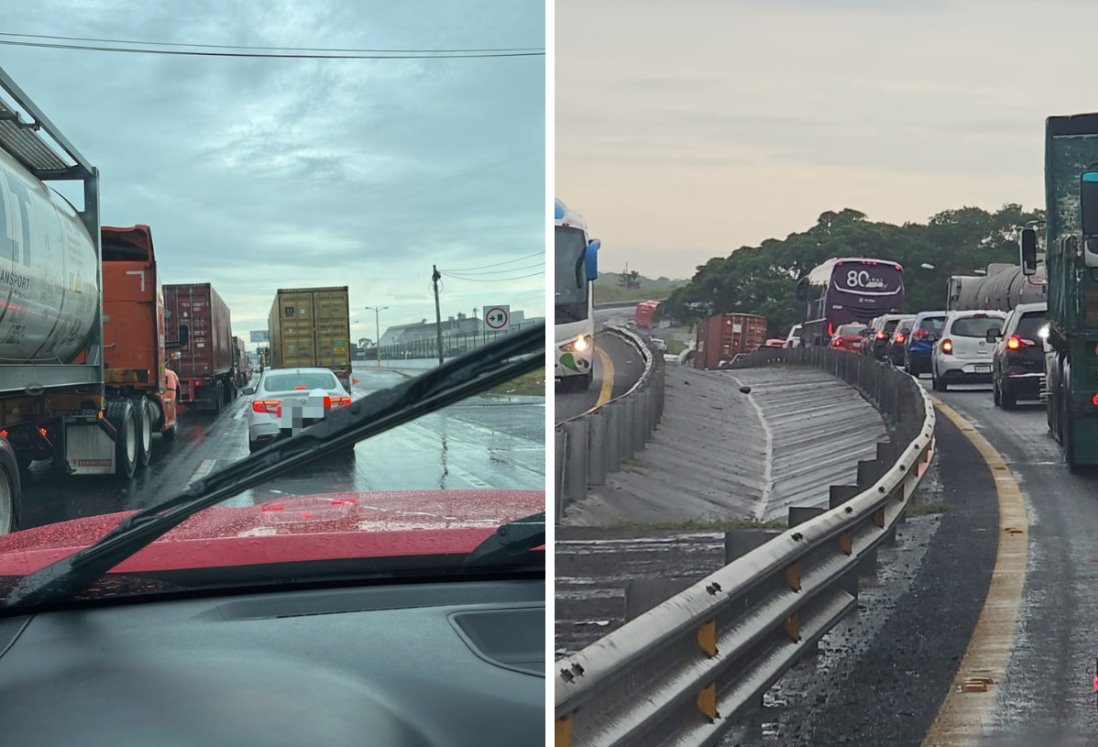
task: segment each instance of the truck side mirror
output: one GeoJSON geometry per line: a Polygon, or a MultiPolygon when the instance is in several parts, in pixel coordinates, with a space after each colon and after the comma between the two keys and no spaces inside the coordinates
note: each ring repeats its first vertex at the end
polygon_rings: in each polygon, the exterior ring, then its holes
{"type": "Polygon", "coordinates": [[[1098,171],[1087,171],[1082,174],[1080,184],[1080,214],[1083,239],[1083,255],[1085,267],[1098,267],[1098,171]]]}
{"type": "Polygon", "coordinates": [[[1031,276],[1036,274],[1037,268],[1037,255],[1038,251],[1037,240],[1037,231],[1033,228],[1023,228],[1020,234],[1020,262],[1024,276],[1031,276]]]}
{"type": "Polygon", "coordinates": [[[601,241],[597,239],[593,239],[587,243],[585,258],[585,269],[588,282],[598,279],[598,252],[601,246],[601,241]]]}

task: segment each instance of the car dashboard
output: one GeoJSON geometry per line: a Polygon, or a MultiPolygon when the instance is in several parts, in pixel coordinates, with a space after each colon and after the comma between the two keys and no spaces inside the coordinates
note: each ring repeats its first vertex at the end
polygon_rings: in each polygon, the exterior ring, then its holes
{"type": "Polygon", "coordinates": [[[466,581],[265,592],[245,595],[161,600],[44,612],[0,619],[0,719],[4,743],[15,745],[181,745],[327,745],[392,745],[396,747],[544,744],[545,725],[545,584],[542,580],[466,581]]]}

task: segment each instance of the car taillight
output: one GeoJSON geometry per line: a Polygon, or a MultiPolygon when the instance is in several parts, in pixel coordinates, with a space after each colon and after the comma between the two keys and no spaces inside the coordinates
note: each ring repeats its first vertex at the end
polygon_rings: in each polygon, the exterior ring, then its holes
{"type": "Polygon", "coordinates": [[[324,403],[326,408],[332,409],[349,405],[351,402],[351,397],[347,396],[340,396],[338,397],[325,397],[324,403]]]}
{"type": "Polygon", "coordinates": [[[902,333],[897,333],[894,341],[899,344],[903,343],[905,339],[905,335],[902,333]]]}
{"type": "Polygon", "coordinates": [[[255,400],[252,404],[252,408],[254,412],[273,414],[279,417],[281,416],[281,402],[278,400],[255,400]]]}
{"type": "Polygon", "coordinates": [[[923,339],[928,335],[928,331],[925,329],[917,329],[913,335],[913,339],[923,339]]]}
{"type": "Polygon", "coordinates": [[[886,333],[882,330],[878,331],[876,335],[876,339],[881,340],[887,339],[886,338],[886,333]]]}
{"type": "Polygon", "coordinates": [[[296,390],[307,390],[307,386],[303,385],[298,385],[293,388],[296,390]]]}
{"type": "Polygon", "coordinates": [[[952,342],[948,339],[944,339],[941,344],[941,350],[945,353],[950,353],[952,350],[952,342]]]}
{"type": "Polygon", "coordinates": [[[1007,339],[1006,347],[1011,350],[1017,350],[1021,348],[1022,344],[1020,339],[1016,334],[1007,339]]]}
{"type": "Polygon", "coordinates": [[[1098,407],[1098,393],[1095,393],[1092,397],[1092,404],[1097,407],[1098,407]]]}
{"type": "Polygon", "coordinates": [[[841,339],[838,339],[834,340],[833,345],[835,347],[841,347],[842,343],[841,339]]]}

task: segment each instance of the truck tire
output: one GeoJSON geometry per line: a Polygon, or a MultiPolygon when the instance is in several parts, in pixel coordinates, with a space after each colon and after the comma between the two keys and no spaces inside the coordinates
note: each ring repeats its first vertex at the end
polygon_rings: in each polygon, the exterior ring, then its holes
{"type": "Polygon", "coordinates": [[[14,451],[6,440],[0,439],[0,535],[12,533],[19,527],[19,512],[21,496],[21,485],[19,472],[14,451]]]}
{"type": "Polygon", "coordinates": [[[138,425],[137,442],[137,468],[145,468],[149,463],[151,458],[153,425],[155,418],[153,410],[145,396],[134,398],[133,403],[135,411],[135,419],[138,425]]]}
{"type": "Polygon", "coordinates": [[[135,410],[129,399],[120,399],[109,402],[107,408],[107,419],[117,431],[116,446],[116,459],[115,476],[124,479],[131,479],[136,471],[138,445],[138,427],[135,410]]]}

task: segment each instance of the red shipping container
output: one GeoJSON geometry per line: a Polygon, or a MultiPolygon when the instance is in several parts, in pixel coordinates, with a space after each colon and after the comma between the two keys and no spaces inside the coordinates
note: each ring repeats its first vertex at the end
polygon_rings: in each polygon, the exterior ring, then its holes
{"type": "Polygon", "coordinates": [[[173,357],[172,366],[180,378],[180,401],[184,404],[200,402],[210,409],[218,410],[232,399],[233,393],[232,371],[234,360],[230,314],[229,309],[209,283],[164,285],[165,314],[169,337],[178,338],[180,328],[188,327],[188,343],[179,349],[179,358],[173,357]]]}
{"type": "Polygon", "coordinates": [[[759,349],[766,340],[767,330],[767,320],[760,315],[736,313],[726,313],[712,316],[698,324],[696,340],[696,354],[694,360],[695,368],[716,369],[723,362],[730,362],[739,354],[751,353],[759,349]]]}
{"type": "Polygon", "coordinates": [[[659,301],[651,300],[640,302],[636,307],[635,312],[635,322],[638,327],[647,328],[652,328],[654,325],[653,316],[660,303],[659,301]]]}

